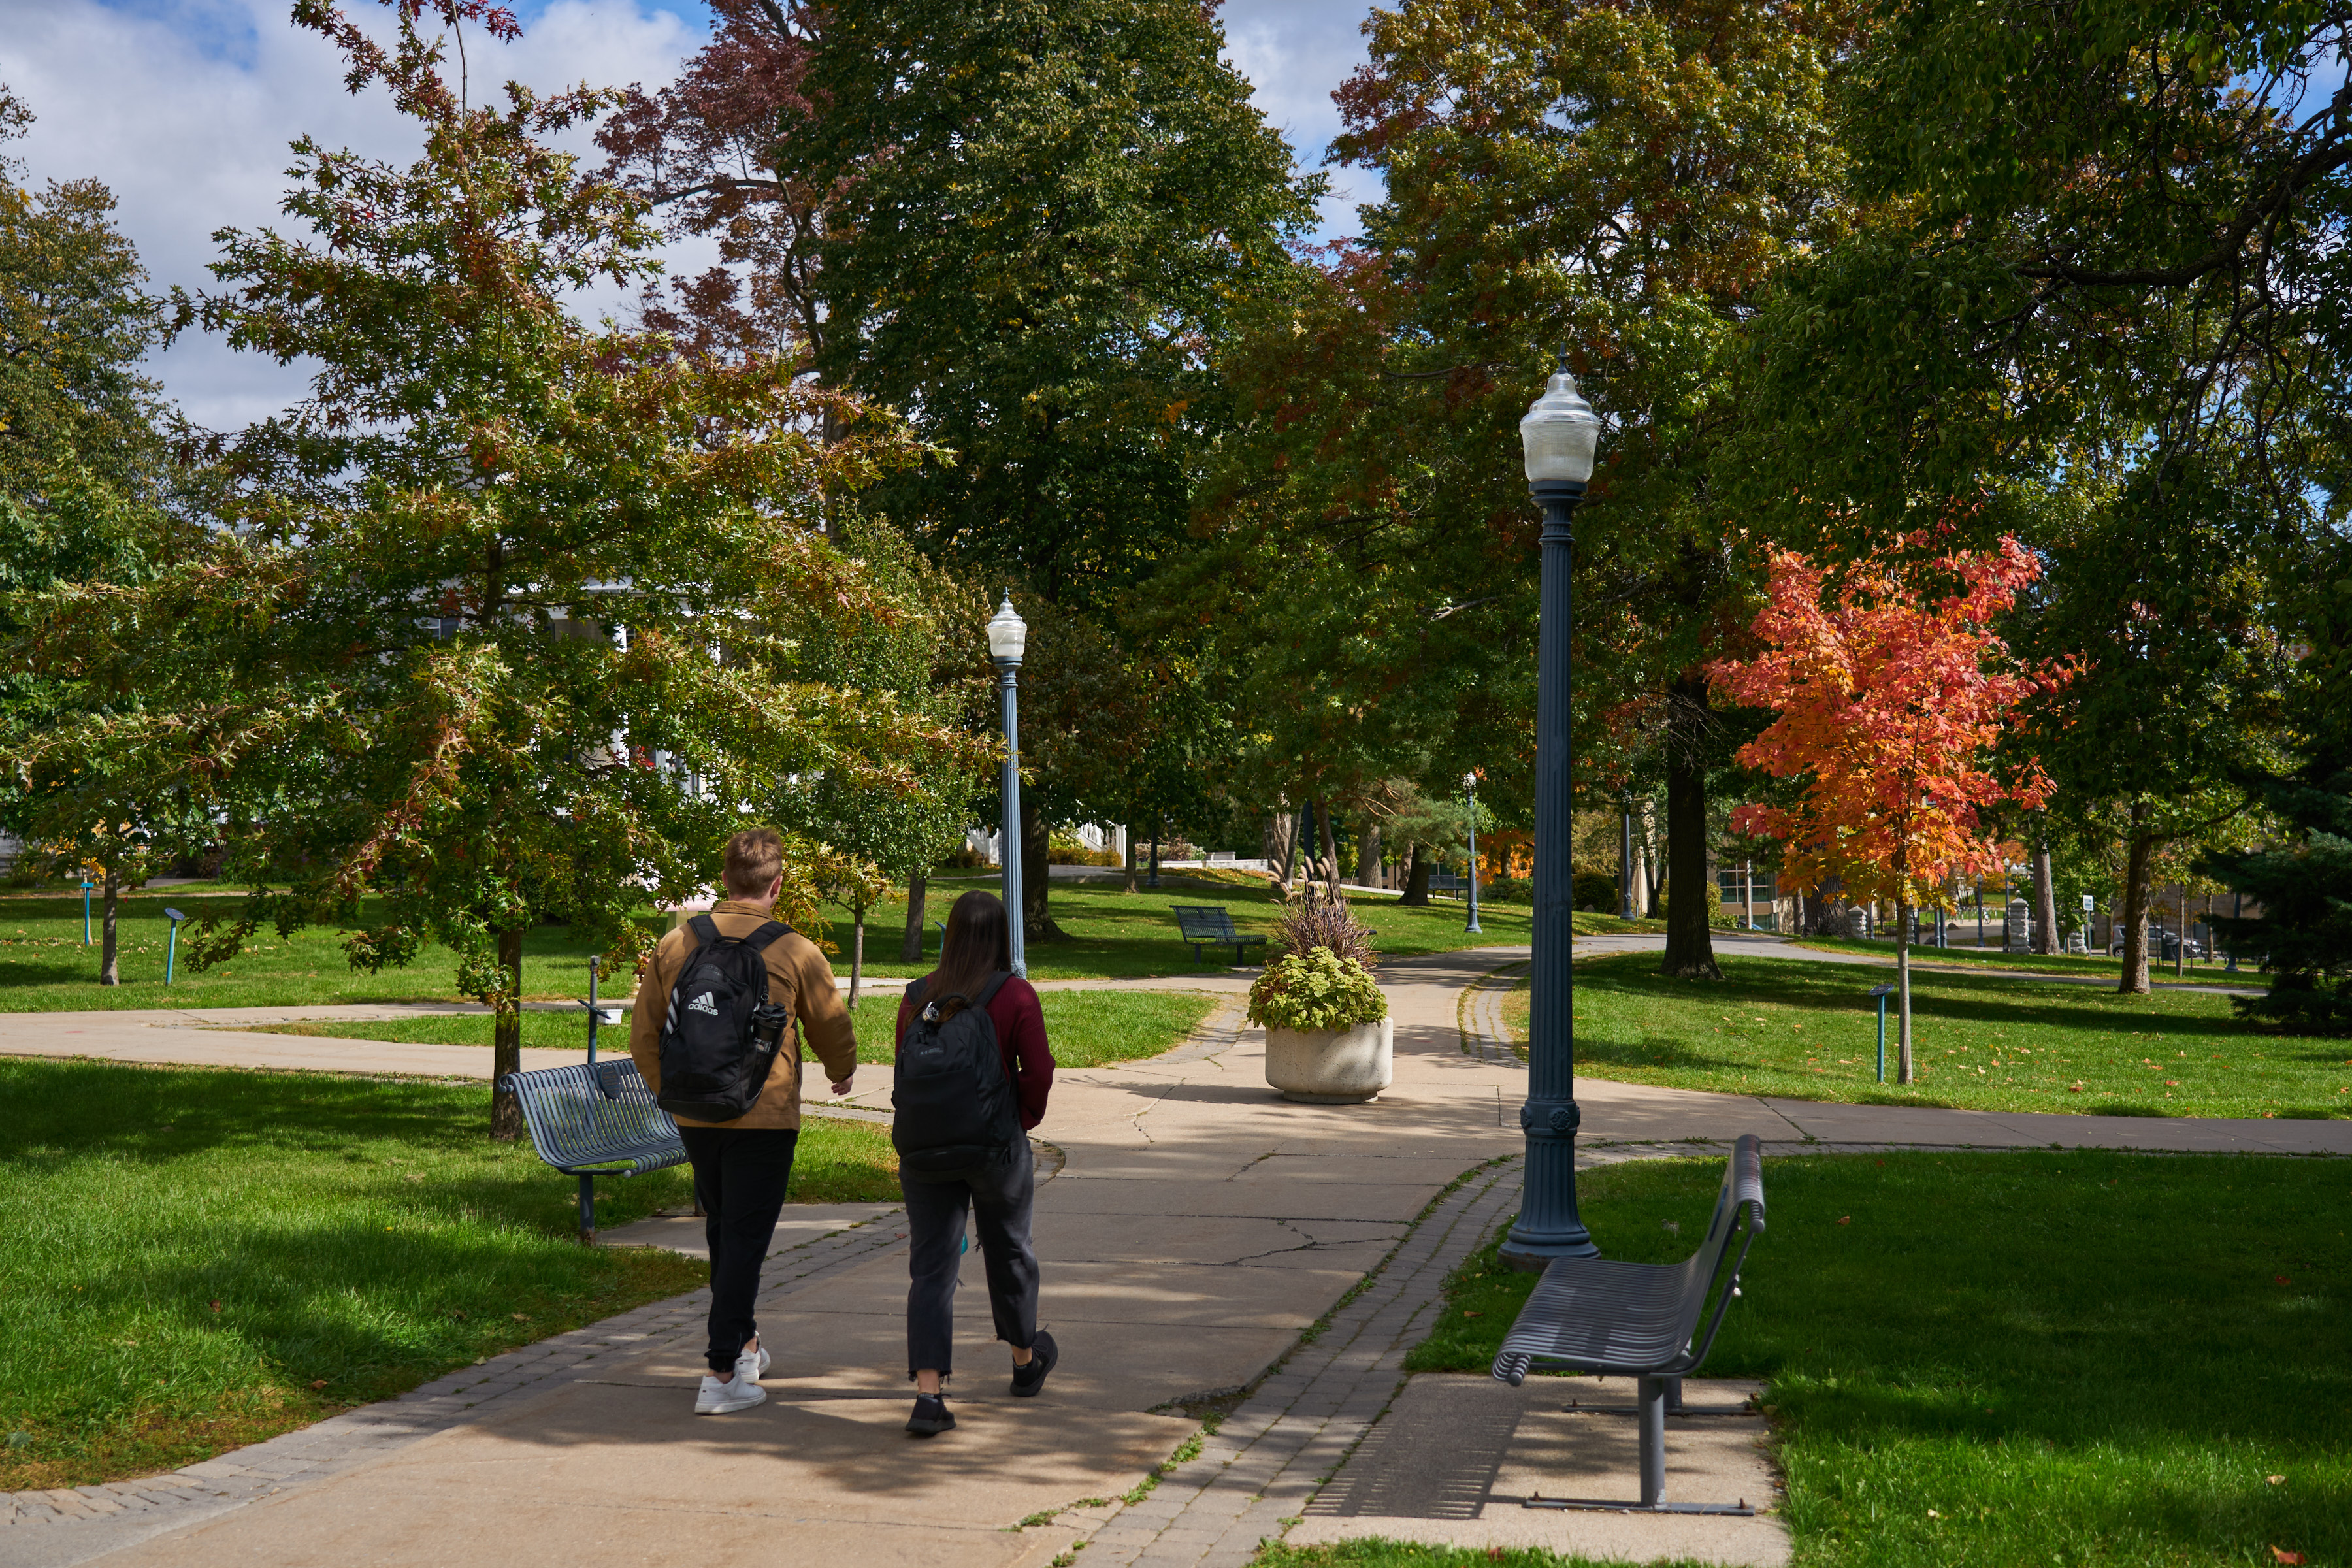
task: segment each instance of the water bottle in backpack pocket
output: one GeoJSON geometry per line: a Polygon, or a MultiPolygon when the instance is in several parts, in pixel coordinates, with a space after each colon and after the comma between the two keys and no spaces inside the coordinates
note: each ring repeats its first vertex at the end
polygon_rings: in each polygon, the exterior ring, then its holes
{"type": "Polygon", "coordinates": [[[985,1008],[1010,974],[1001,972],[993,974],[977,999],[953,994],[925,1003],[920,980],[909,991],[916,1009],[898,1047],[894,1077],[892,1136],[904,1180],[944,1183],[977,1174],[1007,1160],[1025,1138],[1012,1082],[1002,1058],[993,1023],[985,1008]]]}
{"type": "Polygon", "coordinates": [[[660,1107],[671,1115],[702,1122],[725,1122],[742,1117],[757,1102],[779,1053],[790,1016],[788,1009],[770,1002],[766,949],[791,929],[772,920],[743,938],[723,937],[709,914],[700,914],[688,924],[700,943],[687,956],[670,994],[668,1010],[659,1041],[660,1107]]]}

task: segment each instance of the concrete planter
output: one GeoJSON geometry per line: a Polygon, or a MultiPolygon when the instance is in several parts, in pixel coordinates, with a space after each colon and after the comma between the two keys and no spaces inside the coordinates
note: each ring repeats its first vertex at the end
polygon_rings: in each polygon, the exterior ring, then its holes
{"type": "Polygon", "coordinates": [[[1392,1082],[1392,1018],[1387,1017],[1344,1030],[1301,1031],[1275,1027],[1266,1028],[1265,1074],[1268,1083],[1290,1100],[1318,1104],[1359,1103],[1374,1098],[1392,1082]]]}

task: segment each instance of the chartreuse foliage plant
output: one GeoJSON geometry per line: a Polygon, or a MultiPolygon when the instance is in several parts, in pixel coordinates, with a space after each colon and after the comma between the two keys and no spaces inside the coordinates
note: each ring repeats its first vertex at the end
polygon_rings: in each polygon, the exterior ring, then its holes
{"type": "MultiPolygon", "coordinates": [[[[258,925],[348,924],[371,893],[375,917],[344,944],[355,967],[404,966],[432,941],[455,952],[460,990],[499,1009],[500,1071],[517,1062],[522,933],[549,919],[571,923],[625,973],[648,940],[632,913],[712,885],[725,838],[750,822],[805,823],[808,780],[885,797],[914,796],[980,762],[983,741],[805,668],[802,630],[827,623],[887,622],[908,612],[824,534],[827,500],[915,455],[897,425],[806,390],[787,356],[692,357],[662,335],[575,318],[564,301],[599,278],[626,285],[656,271],[643,202],[552,144],[615,100],[589,88],[544,98],[511,83],[501,104],[472,104],[441,71],[452,28],[514,26],[476,0],[400,5],[381,40],[327,4],[304,0],[295,16],[344,54],[352,89],[386,88],[424,141],[405,168],[300,141],[285,209],[294,230],[223,231],[218,291],[189,303],[188,315],[240,350],[316,366],[306,401],[213,451],[211,526],[138,584],[84,583],[53,588],[34,617],[36,662],[123,700],[13,747],[22,781],[58,821],[131,821],[158,799],[226,848],[226,874],[257,891],[226,930],[183,942],[190,968],[241,952],[258,925]]],[[[788,847],[786,918],[809,926],[835,852],[810,836],[788,847]]],[[[494,1128],[519,1131],[512,1097],[494,1096],[494,1128]]]]}
{"type": "Polygon", "coordinates": [[[1329,948],[1318,947],[1303,954],[1286,954],[1272,961],[1251,988],[1248,1017],[1262,1026],[1309,1031],[1344,1030],[1386,1017],[1389,1005],[1379,985],[1358,961],[1339,957],[1329,948]]]}

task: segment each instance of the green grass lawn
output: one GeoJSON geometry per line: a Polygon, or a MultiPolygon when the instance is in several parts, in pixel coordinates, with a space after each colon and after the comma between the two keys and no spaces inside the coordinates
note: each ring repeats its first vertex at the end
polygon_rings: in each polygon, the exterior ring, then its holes
{"type": "MultiPolygon", "coordinates": [[[[2079,1152],[1777,1158],[1764,1167],[1769,1215],[1705,1374],[1762,1378],[1790,1490],[1786,1507],[1801,1565],[1940,1568],[1949,1564],[2273,1564],[2273,1547],[2328,1565],[2352,1563],[2352,1287],[2347,1272],[2352,1162],[2079,1152]]],[[[1580,1175],[1583,1215],[1606,1256],[1650,1263],[1685,1257],[1703,1233],[1723,1164],[1708,1160],[1624,1163],[1580,1175]]],[[[1410,1354],[1411,1370],[1485,1372],[1535,1277],[1502,1267],[1489,1247],[1456,1275],[1439,1331],[1410,1354]]],[[[1444,1558],[1328,1558],[1267,1555],[1266,1564],[1440,1563],[1444,1558]]]]}
{"type": "MultiPolygon", "coordinates": [[[[1280,908],[1261,876],[1246,873],[1186,874],[1185,883],[1165,875],[1162,888],[1126,894],[1118,880],[1097,883],[1054,882],[1050,901],[1051,914],[1073,940],[1066,942],[1030,942],[1026,954],[1032,979],[1172,975],[1224,970],[1232,965],[1233,951],[1204,948],[1200,961],[1180,938],[1171,905],[1202,904],[1226,908],[1238,930],[1261,936],[1272,932],[1280,908]]],[[[1385,956],[1403,957],[1484,945],[1528,943],[1532,917],[1528,906],[1481,903],[1481,934],[1466,933],[1465,905],[1442,900],[1426,908],[1405,908],[1393,899],[1365,896],[1351,902],[1359,919],[1376,931],[1375,946],[1385,956]]],[[[898,977],[924,973],[936,963],[940,933],[936,925],[928,926],[924,963],[908,964],[897,962],[906,909],[902,899],[868,911],[867,973],[898,977]]],[[[935,878],[929,885],[926,913],[930,921],[943,921],[955,897],[971,887],[994,891],[1000,883],[993,872],[953,879],[935,878]]],[[[835,928],[835,938],[846,946],[850,931],[845,918],[835,928]]],[[[836,969],[846,972],[845,955],[836,959],[836,969]]],[[[1253,964],[1263,950],[1252,949],[1253,964]]]]}
{"type": "MultiPolygon", "coordinates": [[[[0,1489],[78,1485],[166,1470],[427,1382],[451,1369],[702,1284],[705,1264],[652,1249],[583,1248],[574,1241],[576,1184],[540,1163],[528,1145],[490,1142],[483,1086],[0,1058],[0,1103],[8,1107],[9,1134],[0,1147],[0,1489]]],[[[800,1202],[897,1198],[895,1166],[885,1129],[814,1118],[803,1125],[793,1195],[800,1202]]],[[[691,1199],[684,1168],[598,1183],[600,1224],[608,1227],[691,1199]]]]}
{"type": "MultiPolygon", "coordinates": [[[[375,1001],[457,1001],[455,954],[428,944],[412,965],[370,974],[352,969],[342,948],[343,931],[313,927],[283,938],[266,925],[249,939],[245,953],[201,975],[180,965],[170,986],[163,984],[169,925],[163,912],[179,896],[178,889],[126,895],[118,919],[120,985],[98,985],[100,952],[94,919],[92,945],[83,947],[80,899],[18,898],[0,901],[0,1012],[331,1005],[375,1001]]],[[[523,986],[531,1000],[586,994],[589,950],[562,926],[541,926],[525,933],[523,986]]],[[[227,915],[236,900],[215,899],[185,910],[194,916],[211,908],[227,915]]]]}
{"type": "MultiPolygon", "coordinates": [[[[1965,942],[1956,931],[1953,946],[1942,950],[1916,945],[1912,950],[1913,964],[1992,968],[2104,981],[2112,985],[2121,979],[2121,960],[2102,955],[2046,955],[2005,953],[1996,945],[1981,949],[1974,947],[1972,927],[1965,942]]],[[[2266,989],[2267,980],[2251,962],[2233,973],[2221,963],[2191,962],[2186,965],[2179,984],[2234,985],[2256,990],[2266,989]]],[[[1796,945],[1822,950],[1868,953],[1891,966],[1895,961],[1894,944],[1887,941],[1861,941],[1839,938],[1804,937],[1796,945]]],[[[2175,984],[2172,963],[2155,960],[2152,952],[2149,968],[2152,984],[2175,984]]]]}
{"type": "MultiPolygon", "coordinates": [[[[0,900],[0,1011],[255,1006],[458,1000],[454,954],[428,944],[412,965],[371,975],[349,967],[340,930],[306,928],[287,938],[263,927],[238,958],[200,975],[181,966],[168,989],[163,984],[169,923],[162,911],[180,898],[192,914],[233,909],[233,899],[198,900],[171,889],[126,894],[119,916],[121,984],[98,985],[99,947],[83,947],[79,897],[13,897],[0,900]]],[[[1278,908],[1261,878],[1229,872],[1163,878],[1163,888],[1127,896],[1117,884],[1056,883],[1051,895],[1054,917],[1073,940],[1030,946],[1030,973],[1036,979],[1169,976],[1223,971],[1234,956],[1207,948],[1199,961],[1177,936],[1171,904],[1203,903],[1225,906],[1244,932],[1270,933],[1278,908]]],[[[1480,935],[1464,931],[1465,910],[1458,902],[1409,910],[1390,900],[1365,898],[1357,906],[1383,954],[1403,956],[1529,941],[1530,913],[1527,907],[1482,903],[1480,935]]],[[[560,1000],[586,994],[588,950],[562,925],[529,931],[524,941],[524,994],[527,1000],[560,1000]]],[[[903,897],[868,910],[866,973],[888,978],[925,973],[938,962],[939,929],[927,926],[926,957],[919,965],[896,963],[906,915],[903,897]]],[[[931,921],[943,920],[954,897],[969,887],[997,888],[990,873],[933,879],[926,910],[931,921]]],[[[827,906],[835,973],[847,975],[852,931],[847,909],[827,906]]],[[[1657,923],[1580,915],[1578,930],[1646,930],[1657,923]]],[[[666,931],[668,918],[646,915],[648,931],[666,931]]]]}
{"type": "MultiPolygon", "coordinates": [[[[1865,992],[1882,977],[1850,966],[1738,954],[1721,956],[1724,982],[1671,980],[1656,974],[1656,955],[1634,953],[1581,961],[1576,966],[1575,1023],[1578,1071],[1595,1078],[1721,1091],[1863,1103],[1917,1104],[1988,1110],[2221,1117],[2352,1117],[2352,1041],[2268,1034],[2233,1018],[2227,997],[2175,991],[2132,998],[2100,990],[1951,973],[1914,973],[1914,1032],[1918,1082],[1907,1089],[1895,1085],[1895,1025],[1889,1006],[1887,1083],[1875,1081],[1875,1008],[1865,992]]],[[[1528,995],[1524,984],[1505,1000],[1505,1021],[1524,1046],[1528,995]]]]}
{"type": "MultiPolygon", "coordinates": [[[[1046,992],[1038,998],[1057,1065],[1075,1068],[1156,1056],[1183,1042],[1215,1006],[1218,997],[1203,993],[1046,992]]],[[[310,1022],[268,1026],[260,1031],[383,1041],[458,1044],[489,1047],[494,1022],[487,1014],[431,1016],[373,1022],[310,1022]]],[[[853,1016],[861,1063],[887,1063],[894,1059],[896,992],[866,996],[853,1016]]],[[[523,1015],[525,1047],[586,1051],[585,1013],[575,1008],[571,1013],[530,1011],[523,1015]]],[[[626,1053],[627,1013],[622,1026],[599,1029],[599,1055],[626,1053]]]]}

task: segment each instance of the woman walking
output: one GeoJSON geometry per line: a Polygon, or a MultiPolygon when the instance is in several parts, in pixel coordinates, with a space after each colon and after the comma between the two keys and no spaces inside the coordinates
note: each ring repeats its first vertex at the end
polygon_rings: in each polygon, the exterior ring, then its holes
{"type": "Polygon", "coordinates": [[[1035,1172],[1026,1132],[1042,1122],[1055,1070],[1035,990],[1012,973],[1009,921],[1001,900],[977,889],[960,897],[948,918],[939,968],[908,986],[897,1019],[898,1072],[894,1128],[910,1235],[910,1285],[908,1300],[908,1363],[918,1396],[906,1430],[928,1437],[955,1427],[942,1392],[952,1369],[953,1310],[968,1211],[975,1215],[996,1335],[1012,1346],[1012,1394],[1036,1395],[1058,1358],[1053,1336],[1036,1329],[1039,1272],[1030,1237],[1035,1172]]]}

